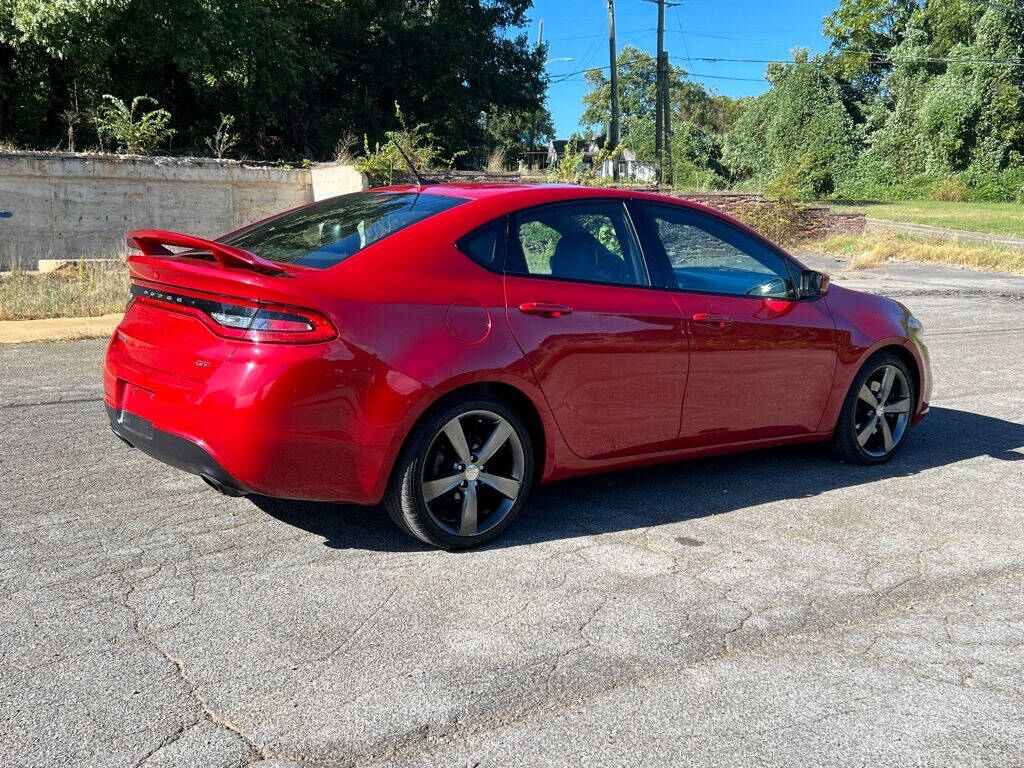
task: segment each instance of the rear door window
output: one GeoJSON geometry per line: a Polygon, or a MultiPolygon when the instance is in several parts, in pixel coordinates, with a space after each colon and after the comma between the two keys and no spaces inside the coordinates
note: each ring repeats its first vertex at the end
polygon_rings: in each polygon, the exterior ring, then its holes
{"type": "Polygon", "coordinates": [[[556,204],[517,213],[505,271],[515,274],[579,281],[639,286],[651,285],[646,268],[624,206],[618,201],[589,201],[569,204],[556,204]]]}
{"type": "Polygon", "coordinates": [[[360,192],[330,198],[282,215],[223,238],[222,242],[244,249],[270,260],[318,268],[330,267],[399,230],[465,202],[465,198],[419,192],[360,192]]]}

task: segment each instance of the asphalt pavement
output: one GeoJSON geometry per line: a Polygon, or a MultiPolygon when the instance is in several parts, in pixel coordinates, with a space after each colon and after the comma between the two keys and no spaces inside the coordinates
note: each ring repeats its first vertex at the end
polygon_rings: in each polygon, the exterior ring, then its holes
{"type": "MultiPolygon", "coordinates": [[[[116,441],[105,424],[100,381],[102,340],[0,347],[0,761],[15,766],[585,766],[1021,766],[1024,755],[1024,278],[895,264],[851,275],[836,273],[837,281],[900,296],[924,322],[936,373],[932,412],[892,463],[875,469],[843,465],[815,446],[752,453],[610,474],[540,487],[510,532],[486,549],[456,554],[427,549],[399,532],[380,509],[221,497],[193,477],[160,465],[116,441]]],[[[842,266],[811,257],[813,266],[842,266]]]]}

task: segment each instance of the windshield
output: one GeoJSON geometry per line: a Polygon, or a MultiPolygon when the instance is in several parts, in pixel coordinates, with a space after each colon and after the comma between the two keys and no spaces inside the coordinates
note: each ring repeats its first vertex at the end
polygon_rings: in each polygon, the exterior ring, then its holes
{"type": "Polygon", "coordinates": [[[317,268],[333,266],[366,247],[405,227],[465,202],[466,199],[420,192],[359,192],[330,198],[302,208],[224,238],[222,242],[244,249],[272,261],[294,263],[317,268]]]}

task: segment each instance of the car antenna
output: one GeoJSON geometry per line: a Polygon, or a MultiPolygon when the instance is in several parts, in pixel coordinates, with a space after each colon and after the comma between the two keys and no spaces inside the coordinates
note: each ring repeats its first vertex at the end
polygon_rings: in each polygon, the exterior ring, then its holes
{"type": "Polygon", "coordinates": [[[407,154],[402,148],[399,142],[395,141],[394,143],[396,148],[402,156],[417,181],[417,186],[424,186],[437,183],[436,181],[426,178],[420,174],[415,165],[407,154]]]}

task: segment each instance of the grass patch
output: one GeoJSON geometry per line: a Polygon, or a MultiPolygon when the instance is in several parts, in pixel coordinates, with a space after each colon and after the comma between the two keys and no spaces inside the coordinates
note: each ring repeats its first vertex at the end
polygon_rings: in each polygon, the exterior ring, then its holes
{"type": "Polygon", "coordinates": [[[81,261],[47,274],[37,274],[16,269],[7,275],[0,277],[0,320],[20,320],[65,317],[91,317],[123,311],[129,295],[130,283],[128,272],[123,264],[91,264],[87,261],[81,261]]]}
{"type": "Polygon", "coordinates": [[[833,206],[839,211],[863,211],[871,218],[1019,237],[1024,237],[1024,204],[1016,203],[972,202],[925,201],[877,202],[868,201],[833,206]]]}
{"type": "Polygon", "coordinates": [[[1009,272],[1024,275],[1024,251],[976,245],[947,242],[886,233],[840,236],[808,245],[806,250],[832,255],[844,256],[849,259],[848,269],[863,269],[894,262],[915,262],[947,265],[977,269],[1009,272]]]}

